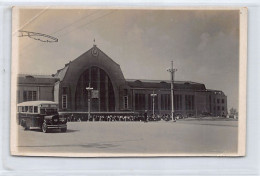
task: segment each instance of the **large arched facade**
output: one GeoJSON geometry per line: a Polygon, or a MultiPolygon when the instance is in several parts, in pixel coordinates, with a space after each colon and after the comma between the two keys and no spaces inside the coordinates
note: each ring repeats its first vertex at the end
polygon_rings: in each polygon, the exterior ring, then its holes
{"type": "Polygon", "coordinates": [[[99,49],[94,45],[91,49],[86,52],[71,62],[65,65],[65,67],[57,72],[56,76],[60,78],[60,80],[55,86],[55,96],[58,95],[55,101],[59,101],[60,111],[69,111],[88,112],[88,100],[89,96],[87,92],[86,87],[93,87],[93,91],[91,93],[91,112],[107,112],[120,111],[123,107],[123,91],[127,86],[126,81],[121,70],[120,66],[116,63],[99,49]]]}
{"type": "Polygon", "coordinates": [[[75,94],[75,107],[76,111],[87,111],[89,105],[88,100],[90,100],[90,104],[92,112],[111,112],[115,111],[115,94],[113,85],[109,76],[104,70],[96,66],[92,66],[84,71],[79,78],[78,81],[75,94]],[[91,92],[86,90],[86,87],[90,87],[94,89],[91,92]]]}

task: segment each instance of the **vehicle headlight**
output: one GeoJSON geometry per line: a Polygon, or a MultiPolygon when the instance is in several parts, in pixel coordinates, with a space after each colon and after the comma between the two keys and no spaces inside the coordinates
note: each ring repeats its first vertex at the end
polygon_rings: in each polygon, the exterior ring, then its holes
{"type": "Polygon", "coordinates": [[[61,118],[59,119],[61,122],[65,122],[66,120],[66,118],[61,118]]]}
{"type": "Polygon", "coordinates": [[[54,122],[58,122],[58,119],[54,119],[54,122]]]}

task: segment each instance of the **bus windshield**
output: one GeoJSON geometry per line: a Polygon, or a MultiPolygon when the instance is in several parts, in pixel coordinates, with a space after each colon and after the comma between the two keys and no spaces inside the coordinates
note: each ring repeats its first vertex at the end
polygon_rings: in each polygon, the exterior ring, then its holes
{"type": "Polygon", "coordinates": [[[43,108],[40,110],[40,114],[53,115],[58,114],[58,113],[57,109],[49,108],[43,108]]]}

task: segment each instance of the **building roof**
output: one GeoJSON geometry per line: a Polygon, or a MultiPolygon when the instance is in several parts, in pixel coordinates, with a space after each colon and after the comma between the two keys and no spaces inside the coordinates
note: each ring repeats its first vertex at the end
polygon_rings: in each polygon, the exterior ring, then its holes
{"type": "Polygon", "coordinates": [[[55,82],[59,80],[59,79],[54,77],[50,75],[39,75],[23,74],[18,74],[18,84],[33,84],[50,85],[54,85],[55,82]]]}
{"type": "Polygon", "coordinates": [[[208,92],[211,92],[215,94],[221,95],[225,95],[223,91],[219,90],[207,89],[208,92]]]}
{"type": "MultiPolygon", "coordinates": [[[[106,54],[100,49],[95,45],[93,45],[93,47],[88,50],[75,59],[64,65],[66,66],[61,69],[57,70],[57,71],[54,75],[54,77],[59,78],[60,81],[63,81],[65,76],[66,76],[66,73],[69,72],[69,68],[70,70],[72,66],[72,70],[78,69],[76,68],[75,67],[75,66],[79,66],[75,63],[77,62],[81,59],[79,58],[85,58],[83,59],[87,58],[87,56],[89,56],[90,52],[91,54],[93,49],[97,49],[100,54],[104,55],[107,60],[117,66],[120,70],[121,71],[120,65],[117,63],[106,54]]],[[[88,57],[89,58],[90,61],[91,59],[91,57],[88,57]]],[[[82,63],[79,64],[82,65],[82,63]]]]}
{"type": "Polygon", "coordinates": [[[25,101],[27,102],[23,102],[16,105],[19,106],[38,106],[44,104],[53,104],[57,105],[58,103],[51,101],[25,101]]]}
{"type": "MultiPolygon", "coordinates": [[[[170,89],[171,87],[170,81],[160,80],[143,80],[127,79],[126,81],[129,87],[130,86],[132,88],[147,88],[164,89],[170,89]]],[[[188,81],[175,81],[174,84],[174,88],[178,90],[188,90],[201,91],[205,91],[206,89],[205,85],[204,84],[188,81]]]]}
{"type": "Polygon", "coordinates": [[[60,79],[58,80],[63,80],[70,65],[70,63],[69,63],[65,65],[65,67],[59,70],[58,69],[56,74],[54,74],[54,77],[60,79]]]}

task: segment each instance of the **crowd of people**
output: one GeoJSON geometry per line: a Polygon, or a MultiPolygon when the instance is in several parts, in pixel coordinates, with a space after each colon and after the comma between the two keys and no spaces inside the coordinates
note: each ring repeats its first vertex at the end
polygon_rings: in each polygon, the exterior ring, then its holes
{"type": "Polygon", "coordinates": [[[148,115],[144,113],[145,114],[131,115],[90,115],[90,117],[88,117],[88,114],[66,114],[62,116],[65,116],[67,118],[68,122],[85,121],[106,121],[110,122],[115,121],[142,121],[146,122],[151,121],[162,121],[160,120],[168,121],[172,120],[171,117],[172,116],[168,114],[160,115],[148,115]]]}

